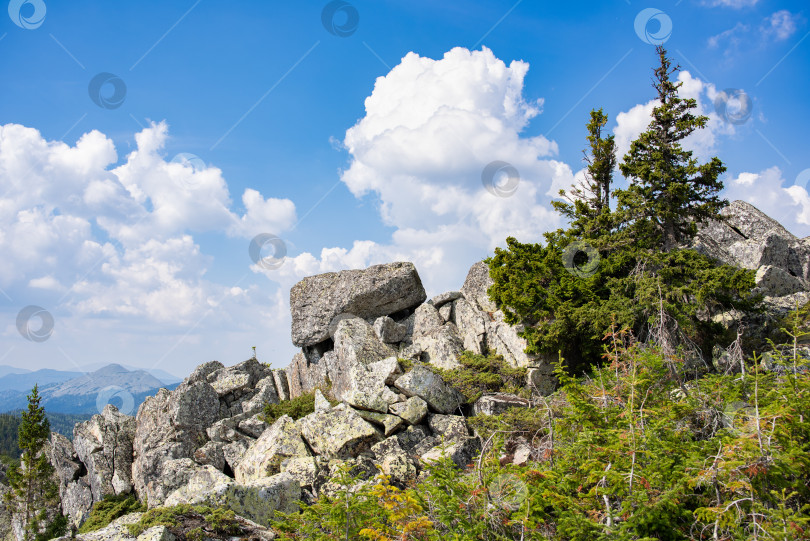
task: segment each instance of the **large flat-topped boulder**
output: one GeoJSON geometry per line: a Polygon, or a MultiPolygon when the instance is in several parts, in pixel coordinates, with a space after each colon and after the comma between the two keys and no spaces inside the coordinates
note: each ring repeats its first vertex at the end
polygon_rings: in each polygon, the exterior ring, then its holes
{"type": "Polygon", "coordinates": [[[414,265],[407,261],[372,266],[363,270],[350,270],[307,277],[291,288],[290,303],[292,319],[292,342],[297,346],[310,346],[323,341],[329,337],[330,325],[335,317],[343,313],[349,313],[362,318],[372,318],[391,314],[404,309],[413,307],[425,301],[426,293],[414,265]]]}

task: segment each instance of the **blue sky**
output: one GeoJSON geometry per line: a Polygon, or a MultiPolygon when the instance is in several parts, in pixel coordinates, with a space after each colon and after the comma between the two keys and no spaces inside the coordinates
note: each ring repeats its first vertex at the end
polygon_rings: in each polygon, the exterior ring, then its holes
{"type": "Polygon", "coordinates": [[[289,337],[288,288],[305,275],[402,259],[414,260],[430,295],[460,287],[469,265],[489,255],[509,234],[529,242],[561,224],[549,206],[552,196],[579,175],[589,109],[603,107],[622,149],[646,126],[653,96],[650,82],[655,40],[662,41],[682,70],[683,89],[710,118],[709,128],[688,143],[701,158],[717,155],[727,164],[727,197],[746,199],[777,218],[798,236],[810,236],[810,155],[805,127],[810,124],[810,12],[806,2],[761,0],[598,1],[337,2],[89,1],[14,0],[0,14],[0,248],[1,364],[27,368],[75,369],[90,363],[119,362],[184,375],[196,365],[215,358],[229,365],[249,357],[255,345],[260,359],[284,368],[294,352],[289,337]],[[512,197],[500,197],[485,190],[480,171],[496,159],[513,165],[521,178],[512,197]],[[259,233],[280,237],[288,254],[278,265],[256,264],[248,255],[248,243],[259,233]],[[52,333],[37,314],[19,330],[18,315],[27,306],[40,306],[53,317],[52,333]]]}

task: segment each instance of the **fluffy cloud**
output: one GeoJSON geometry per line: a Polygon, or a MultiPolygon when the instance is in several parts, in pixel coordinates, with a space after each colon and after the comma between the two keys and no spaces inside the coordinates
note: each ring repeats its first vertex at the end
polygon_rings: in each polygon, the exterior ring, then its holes
{"type": "MultiPolygon", "coordinates": [[[[542,136],[521,135],[530,120],[541,113],[542,101],[523,98],[523,81],[529,67],[526,62],[516,60],[507,65],[486,48],[479,51],[455,48],[436,61],[410,52],[386,75],[377,79],[371,94],[365,101],[365,116],[346,132],[344,144],[352,160],[340,178],[357,198],[372,194],[379,202],[381,221],[396,228],[389,245],[357,241],[351,249],[325,248],[318,257],[306,253],[295,258],[280,274],[331,270],[403,258],[417,262],[428,289],[458,288],[469,265],[487,255],[510,234],[524,241],[541,240],[543,232],[559,226],[558,216],[550,210],[548,194],[573,182],[571,167],[554,159],[558,145],[542,136]],[[499,197],[486,189],[481,175],[486,166],[497,160],[511,165],[520,174],[515,193],[509,197],[499,197]]],[[[494,183],[498,187],[503,177],[495,176],[494,183]]]]}
{"type": "MultiPolygon", "coordinates": [[[[234,212],[226,180],[218,168],[198,163],[176,163],[163,155],[169,127],[164,123],[154,123],[136,135],[136,148],[117,166],[119,159],[112,141],[96,130],[83,135],[74,146],[44,139],[37,130],[13,124],[0,126],[0,252],[0,287],[12,304],[11,321],[19,308],[27,304],[40,303],[54,313],[60,330],[43,348],[56,347],[59,358],[78,347],[84,356],[90,327],[104,328],[104,334],[93,333],[93,344],[105,344],[113,352],[137,336],[153,345],[159,357],[181,344],[199,338],[188,334],[215,327],[223,338],[231,335],[269,336],[264,326],[278,321],[279,334],[271,337],[276,341],[286,336],[285,312],[278,310],[279,298],[275,290],[270,296],[253,286],[221,284],[204,279],[213,259],[203,253],[192,235],[209,231],[246,240],[261,232],[283,233],[297,220],[293,201],[265,197],[251,188],[242,193],[243,213],[234,212]]],[[[0,332],[15,339],[20,355],[27,345],[10,326],[0,332]]],[[[40,356],[46,349],[35,350],[40,356]]]]}

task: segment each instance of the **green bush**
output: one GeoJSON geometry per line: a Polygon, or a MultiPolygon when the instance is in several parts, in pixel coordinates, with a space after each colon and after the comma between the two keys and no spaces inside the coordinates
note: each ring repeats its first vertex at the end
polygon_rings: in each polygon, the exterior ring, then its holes
{"type": "Polygon", "coordinates": [[[266,403],[264,409],[264,416],[263,420],[267,423],[272,425],[277,420],[284,415],[289,415],[294,421],[314,412],[315,395],[314,391],[289,400],[285,400],[276,404],[266,403]]]}
{"type": "Polygon", "coordinates": [[[469,351],[463,351],[459,357],[460,368],[445,370],[431,366],[431,369],[441,375],[442,379],[462,393],[468,403],[472,403],[485,393],[494,392],[503,392],[516,394],[525,397],[529,397],[529,392],[525,386],[527,372],[525,368],[513,368],[505,361],[501,355],[492,354],[484,355],[475,354],[469,351]]]}
{"type": "Polygon", "coordinates": [[[127,494],[110,495],[99,501],[94,504],[87,519],[82,525],[77,533],[88,533],[105,527],[114,520],[129,513],[145,511],[146,507],[141,504],[135,495],[127,494]]]}
{"type": "Polygon", "coordinates": [[[137,523],[126,525],[131,537],[136,537],[151,527],[160,526],[165,526],[179,539],[187,538],[201,540],[205,538],[227,538],[240,533],[241,527],[235,517],[235,513],[231,510],[203,505],[194,506],[185,504],[175,506],[155,508],[146,512],[137,523]]]}

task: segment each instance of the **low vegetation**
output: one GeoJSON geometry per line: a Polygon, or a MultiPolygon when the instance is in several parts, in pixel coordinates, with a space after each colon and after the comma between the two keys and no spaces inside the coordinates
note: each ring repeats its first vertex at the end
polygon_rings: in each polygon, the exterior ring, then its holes
{"type": "MultiPolygon", "coordinates": [[[[524,419],[532,419],[537,433],[532,442],[537,460],[524,467],[501,464],[502,442],[486,448],[476,468],[460,473],[450,461],[434,463],[428,476],[417,485],[402,491],[389,485],[383,476],[375,484],[354,487],[345,472],[342,492],[280,519],[275,525],[282,539],[344,539],[479,540],[558,539],[562,540],[719,539],[810,539],[810,425],[805,418],[810,408],[810,373],[793,373],[793,359],[776,355],[781,370],[766,370],[758,357],[744,376],[710,374],[683,385],[671,366],[684,360],[636,343],[629,331],[613,332],[604,365],[578,380],[557,366],[561,387],[548,403],[525,410],[524,419]]],[[[498,428],[509,430],[508,421],[498,428]]]]}
{"type": "Polygon", "coordinates": [[[458,361],[461,367],[448,370],[430,367],[441,375],[443,380],[461,392],[469,404],[473,403],[485,393],[501,392],[512,393],[528,398],[529,392],[526,388],[526,368],[513,368],[499,355],[495,354],[481,355],[466,351],[459,356],[458,361]]]}
{"type": "Polygon", "coordinates": [[[137,537],[147,529],[157,526],[164,526],[179,539],[187,539],[193,541],[202,541],[206,539],[229,539],[242,533],[242,528],[233,511],[220,508],[214,508],[203,505],[195,506],[184,504],[178,506],[155,508],[148,511],[135,523],[126,526],[130,536],[137,537]]]}
{"type": "Polygon", "coordinates": [[[129,494],[124,494],[120,495],[111,495],[107,496],[102,500],[95,503],[88,517],[77,532],[80,533],[88,533],[105,527],[114,520],[118,518],[134,512],[146,511],[146,507],[140,503],[136,496],[129,494]]]}

